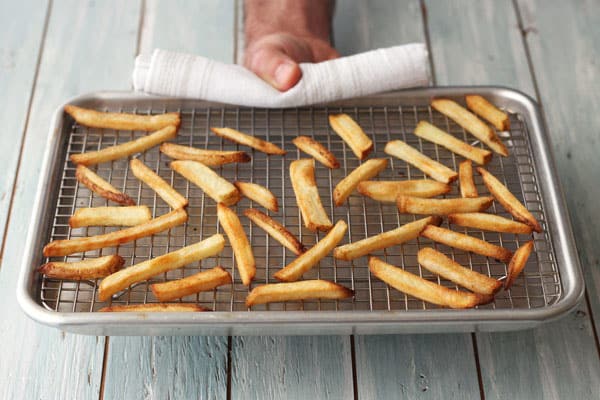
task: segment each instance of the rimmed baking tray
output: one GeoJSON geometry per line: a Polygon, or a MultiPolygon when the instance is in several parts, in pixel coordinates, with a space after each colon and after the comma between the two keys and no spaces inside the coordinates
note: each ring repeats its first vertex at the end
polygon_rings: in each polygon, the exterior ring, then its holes
{"type": "MultiPolygon", "coordinates": [[[[537,105],[531,98],[514,90],[497,87],[448,87],[402,91],[303,108],[277,109],[244,108],[195,100],[146,96],[127,92],[99,92],[71,99],[68,103],[101,110],[150,114],[180,110],[183,121],[176,142],[200,148],[234,150],[242,147],[211,134],[209,126],[229,126],[266,139],[288,150],[287,156],[269,156],[251,150],[252,162],[218,167],[218,172],[229,180],[251,181],[267,186],[280,200],[280,212],[270,213],[310,248],[321,236],[304,229],[289,178],[289,162],[304,156],[290,142],[298,134],[311,136],[325,145],[340,159],[341,168],[333,171],[317,164],[316,174],[322,200],[332,221],[343,219],[350,225],[344,242],[352,242],[394,228],[417,217],[397,213],[396,205],[379,203],[355,193],[340,207],[332,206],[332,187],[360,163],[339,137],[329,127],[327,115],[344,111],[357,120],[374,142],[372,157],[387,157],[382,149],[390,139],[401,139],[455,170],[462,159],[441,147],[417,138],[412,132],[419,120],[427,120],[465,141],[480,145],[458,125],[428,107],[432,97],[448,97],[463,103],[465,93],[481,94],[510,113],[511,130],[499,133],[511,153],[506,159],[496,154],[486,168],[502,180],[543,225],[543,233],[533,235],[535,246],[528,264],[510,291],[500,291],[493,303],[468,310],[445,310],[398,292],[369,274],[366,256],[350,262],[327,258],[303,277],[333,280],[356,291],[353,299],[336,301],[314,300],[265,305],[247,309],[243,303],[249,289],[241,284],[229,245],[216,257],[173,271],[135,285],[113,297],[111,304],[129,304],[155,302],[148,283],[181,278],[220,264],[232,273],[235,284],[183,299],[215,310],[204,313],[95,313],[107,304],[96,300],[97,281],[72,282],[46,278],[34,270],[45,261],[41,248],[51,240],[100,234],[117,228],[70,228],[67,220],[76,208],[108,205],[107,201],[77,183],[68,155],[129,141],[146,133],[88,128],[77,124],[59,107],[52,121],[32,216],[17,294],[22,307],[33,320],[68,331],[95,335],[264,334],[349,334],[511,330],[532,327],[574,309],[583,295],[584,286],[564,202],[554,168],[550,148],[537,105]]],[[[154,148],[138,157],[190,200],[188,223],[157,235],[113,248],[53,259],[71,261],[117,253],[124,257],[128,266],[195,242],[220,231],[216,215],[216,205],[207,195],[167,167],[170,159],[154,148]]],[[[463,265],[498,279],[506,275],[506,264],[441,245],[421,238],[374,254],[395,265],[449,287],[457,287],[420,268],[415,257],[420,247],[434,246],[463,265]]],[[[296,257],[243,217],[242,222],[252,244],[257,264],[257,276],[252,285],[274,282],[273,273],[296,257]]],[[[149,206],[156,217],[170,209],[152,190],[139,182],[128,170],[128,159],[98,165],[95,171],[138,202],[149,206]]],[[[451,228],[514,250],[532,237],[453,227],[451,228]]],[[[422,172],[392,157],[389,166],[377,179],[384,180],[425,178],[422,172]]],[[[240,216],[245,207],[258,206],[245,198],[234,207],[240,216]]],[[[510,217],[496,202],[490,212],[510,217]]],[[[478,176],[474,177],[480,193],[488,193],[478,176]]],[[[457,183],[446,197],[458,197],[457,183]]]]}

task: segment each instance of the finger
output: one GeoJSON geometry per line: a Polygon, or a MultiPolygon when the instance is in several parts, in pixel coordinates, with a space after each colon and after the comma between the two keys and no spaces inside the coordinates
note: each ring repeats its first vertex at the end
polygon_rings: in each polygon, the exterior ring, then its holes
{"type": "Polygon", "coordinates": [[[281,91],[286,91],[296,85],[302,76],[302,72],[297,63],[280,49],[274,46],[263,46],[250,54],[245,64],[249,69],[275,88],[281,91]]]}

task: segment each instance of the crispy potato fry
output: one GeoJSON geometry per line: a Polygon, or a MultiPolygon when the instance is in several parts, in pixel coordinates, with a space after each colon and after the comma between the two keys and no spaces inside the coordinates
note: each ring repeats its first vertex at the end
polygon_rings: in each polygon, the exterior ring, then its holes
{"type": "Polygon", "coordinates": [[[355,169],[337,184],[333,192],[333,197],[335,205],[338,206],[342,205],[352,192],[358,185],[362,181],[370,179],[374,177],[387,167],[388,159],[381,158],[379,159],[372,159],[368,160],[355,169]]]}
{"type": "Polygon", "coordinates": [[[75,163],[87,166],[93,165],[118,159],[127,157],[136,153],[141,153],[167,140],[174,138],[177,134],[177,127],[170,125],[149,135],[128,142],[113,146],[108,147],[98,151],[87,152],[79,154],[74,154],[70,156],[70,160],[75,163]]]}
{"type": "Polygon", "coordinates": [[[246,307],[252,307],[253,305],[277,302],[281,302],[295,300],[318,299],[341,299],[348,298],[353,296],[353,291],[343,286],[329,281],[321,280],[307,280],[297,282],[260,285],[253,289],[246,298],[246,307]]]}
{"type": "Polygon", "coordinates": [[[69,239],[65,240],[56,240],[46,245],[43,250],[44,257],[64,256],[75,253],[88,251],[108,247],[112,247],[144,237],[150,236],[154,234],[182,224],[187,221],[187,213],[182,209],[178,209],[142,224],[116,231],[94,236],[69,239]]]}
{"type": "Polygon", "coordinates": [[[478,167],[477,170],[482,177],[484,183],[490,192],[503,207],[518,220],[531,226],[535,232],[542,233],[542,229],[539,223],[535,218],[515,196],[494,176],[484,168],[478,167]]]}
{"type": "Polygon", "coordinates": [[[293,144],[301,150],[314,158],[322,164],[326,166],[331,169],[336,169],[340,167],[339,163],[335,156],[327,149],[323,145],[311,138],[306,136],[299,136],[293,139],[293,144]]]}
{"type": "Polygon", "coordinates": [[[116,189],[109,183],[83,165],[78,165],[75,172],[76,179],[87,187],[92,191],[105,198],[114,202],[124,205],[135,205],[135,201],[125,194],[116,189]]]}
{"type": "Polygon", "coordinates": [[[173,209],[183,208],[188,205],[188,200],[176,191],[170,185],[138,159],[132,159],[130,162],[130,168],[136,178],[148,185],[151,188],[173,209]]]}
{"type": "Polygon", "coordinates": [[[218,166],[230,163],[246,163],[250,161],[250,156],[246,153],[242,151],[229,151],[207,150],[184,146],[168,142],[169,143],[163,143],[160,147],[160,151],[170,157],[177,160],[188,160],[197,161],[209,166],[218,166]]]}
{"type": "Polygon", "coordinates": [[[256,273],[256,267],[253,252],[247,237],[239,219],[233,211],[220,202],[217,206],[217,211],[218,219],[228,238],[235,256],[236,265],[241,277],[243,284],[249,286],[256,273]]]}
{"type": "Polygon", "coordinates": [[[422,230],[429,224],[439,225],[442,219],[438,217],[428,217],[412,222],[408,223],[398,228],[351,243],[340,246],[334,249],[334,257],[338,259],[347,260],[352,260],[357,258],[382,249],[400,244],[418,237],[422,230]]]}
{"type": "Polygon", "coordinates": [[[242,145],[245,145],[267,154],[282,155],[286,154],[286,151],[272,143],[227,127],[210,127],[211,131],[221,137],[242,145]]]}
{"type": "Polygon", "coordinates": [[[426,121],[420,121],[414,131],[415,135],[436,144],[444,147],[450,151],[469,159],[481,165],[487,164],[492,159],[492,153],[488,150],[472,146],[460,140],[426,121]]]}
{"type": "Polygon", "coordinates": [[[471,308],[488,300],[488,296],[484,296],[475,293],[453,290],[429,281],[395,266],[389,264],[375,257],[369,258],[369,269],[375,276],[394,288],[404,293],[425,301],[442,306],[458,309],[467,308],[471,308]]]}
{"type": "Polygon", "coordinates": [[[224,269],[220,266],[208,270],[200,272],[182,279],[149,285],[154,295],[159,301],[164,302],[180,298],[203,291],[208,291],[223,285],[232,283],[231,275],[224,269]]]}
{"type": "Polygon", "coordinates": [[[501,217],[493,214],[481,213],[458,213],[456,214],[449,214],[448,219],[449,223],[456,225],[490,231],[506,233],[523,234],[532,234],[532,227],[526,224],[501,217]]]}
{"type": "Polygon", "coordinates": [[[509,262],[512,256],[512,252],[505,248],[497,246],[480,239],[443,228],[431,225],[429,225],[421,232],[421,236],[425,237],[448,246],[483,255],[489,257],[505,262],[509,262]]]}
{"type": "Polygon", "coordinates": [[[467,106],[473,112],[489,122],[499,130],[502,131],[506,131],[510,129],[510,121],[508,115],[489,102],[481,96],[477,95],[466,95],[465,98],[467,106]]]}
{"type": "Polygon", "coordinates": [[[210,311],[210,310],[192,303],[164,303],[162,304],[141,304],[119,305],[115,305],[104,307],[99,310],[101,312],[199,312],[210,311]]]}
{"type": "Polygon", "coordinates": [[[124,207],[102,207],[82,208],[75,211],[74,215],[69,218],[69,227],[76,228],[90,226],[134,226],[151,220],[152,216],[150,210],[147,206],[126,206],[124,207]]]}
{"type": "Polygon", "coordinates": [[[461,196],[465,198],[478,198],[478,192],[474,183],[473,177],[472,164],[471,160],[463,160],[459,165],[459,179],[461,196]]]}
{"type": "Polygon", "coordinates": [[[242,195],[270,210],[274,212],[278,212],[278,203],[277,198],[273,195],[271,191],[265,187],[254,183],[250,183],[246,182],[236,181],[234,185],[242,195]]]}
{"type": "Polygon", "coordinates": [[[493,202],[493,198],[489,196],[488,197],[468,198],[434,199],[422,198],[409,196],[399,195],[397,199],[397,206],[400,213],[435,215],[445,215],[453,213],[472,212],[482,211],[490,207],[493,202]]]}
{"type": "Polygon", "coordinates": [[[351,149],[357,157],[358,159],[362,160],[366,158],[373,148],[373,144],[371,140],[364,132],[360,126],[347,114],[339,114],[335,115],[329,115],[329,123],[332,128],[344,141],[351,149]]]}
{"type": "Polygon", "coordinates": [[[419,169],[437,181],[448,184],[457,179],[458,175],[455,171],[433,160],[407,144],[405,142],[398,140],[394,140],[387,143],[384,149],[385,153],[400,159],[419,169]]]}
{"type": "Polygon", "coordinates": [[[111,255],[74,262],[49,262],[39,267],[38,272],[52,278],[60,279],[79,280],[87,280],[105,277],[119,270],[124,264],[124,259],[117,255],[111,255]]]}
{"type": "Polygon", "coordinates": [[[121,270],[108,276],[101,281],[98,290],[98,297],[100,301],[106,301],[114,294],[125,289],[131,285],[138,282],[149,279],[157,275],[183,266],[217,254],[224,248],[225,240],[221,234],[216,234],[202,241],[165,254],[129,267],[121,270]]]}
{"type": "Polygon", "coordinates": [[[432,180],[424,179],[420,180],[392,181],[364,181],[359,183],[357,187],[358,192],[375,200],[383,202],[396,202],[398,195],[402,194],[409,196],[428,198],[447,193],[451,190],[451,187],[447,184],[432,180]]]}
{"type": "Polygon", "coordinates": [[[530,241],[525,244],[517,249],[509,264],[508,271],[506,279],[504,283],[504,289],[508,290],[525,267],[532,251],[534,243],[533,241],[530,241]]]}
{"type": "Polygon", "coordinates": [[[274,274],[275,278],[281,281],[289,282],[298,280],[304,273],[311,269],[322,259],[333,250],[334,247],[341,241],[347,230],[347,225],[343,220],[339,220],[332,229],[328,232],[326,236],[318,242],[312,247],[289,264],[274,274]]]}
{"type": "Polygon", "coordinates": [[[156,115],[143,115],[122,113],[104,112],[83,108],[71,105],[66,105],[64,109],[70,115],[79,123],[89,127],[114,129],[119,130],[132,130],[153,131],[158,130],[170,125],[177,127],[180,125],[180,113],[174,112],[156,115]]]}
{"type": "Polygon", "coordinates": [[[431,248],[423,248],[418,253],[418,261],[421,266],[430,271],[473,292],[485,295],[493,295],[501,288],[502,282],[462,266],[443,254],[431,248]]]}
{"type": "Polygon", "coordinates": [[[290,165],[290,173],[293,189],[306,227],[310,230],[314,232],[318,230],[323,231],[329,231],[333,225],[326,213],[323,207],[316,184],[314,170],[314,159],[301,159],[293,161],[290,165]]]}
{"type": "Polygon", "coordinates": [[[171,168],[202,189],[206,194],[218,203],[221,202],[228,206],[236,204],[240,199],[240,194],[235,186],[220,176],[214,171],[200,162],[185,160],[171,161],[171,168]]]}
{"type": "Polygon", "coordinates": [[[244,215],[257,225],[267,232],[272,237],[295,254],[299,255],[305,252],[305,246],[291,233],[282,225],[267,215],[256,209],[251,208],[244,211],[244,215]]]}

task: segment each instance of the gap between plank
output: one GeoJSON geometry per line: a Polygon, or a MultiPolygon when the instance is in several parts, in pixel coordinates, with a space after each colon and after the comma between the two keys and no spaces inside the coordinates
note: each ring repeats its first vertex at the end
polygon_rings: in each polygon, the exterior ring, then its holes
{"type": "Polygon", "coordinates": [[[100,390],[99,395],[99,399],[102,400],[104,399],[105,381],[105,377],[107,369],[107,362],[109,347],[110,336],[105,336],[105,338],[103,358],[101,376],[100,390]]]}
{"type": "Polygon", "coordinates": [[[227,348],[227,363],[226,370],[227,374],[226,383],[227,387],[226,392],[226,396],[227,400],[230,400],[232,397],[232,390],[231,386],[232,376],[232,337],[228,335],[227,348]]]}
{"type": "Polygon", "coordinates": [[[145,21],[146,2],[145,0],[141,0],[140,9],[140,16],[138,24],[138,32],[137,36],[136,45],[135,56],[139,55],[140,51],[142,36],[143,28],[145,21]]]}
{"type": "Polygon", "coordinates": [[[428,54],[429,63],[430,69],[430,75],[431,83],[434,87],[436,84],[436,76],[431,43],[429,31],[429,25],[428,20],[427,7],[424,0],[420,0],[420,5],[423,22],[423,27],[424,33],[428,54]]]}
{"type": "Polygon", "coordinates": [[[358,400],[359,396],[358,394],[357,373],[356,359],[355,344],[355,335],[350,335],[350,346],[351,354],[352,374],[353,392],[353,396],[354,400],[358,400]]]}
{"type": "Polygon", "coordinates": [[[481,372],[481,368],[480,364],[479,359],[478,349],[476,336],[474,332],[471,333],[471,338],[473,347],[474,355],[476,366],[477,376],[481,400],[485,400],[485,394],[482,376],[481,372]]]}

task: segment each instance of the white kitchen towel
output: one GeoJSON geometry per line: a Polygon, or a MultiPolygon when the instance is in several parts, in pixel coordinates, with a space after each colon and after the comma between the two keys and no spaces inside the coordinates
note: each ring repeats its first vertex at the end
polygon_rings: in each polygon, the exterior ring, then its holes
{"type": "Polygon", "coordinates": [[[133,74],[133,81],[135,90],[151,94],[200,99],[238,105],[273,108],[302,106],[367,95],[397,89],[429,85],[429,75],[426,46],[420,42],[370,51],[319,63],[301,63],[302,78],[298,84],[286,92],[279,92],[242,66],[223,63],[194,55],[156,49],[151,56],[141,55],[137,57],[133,74]]]}

